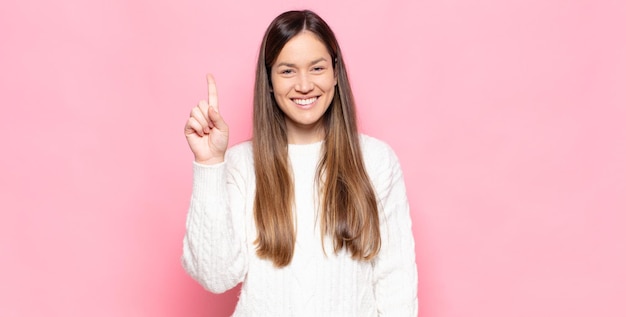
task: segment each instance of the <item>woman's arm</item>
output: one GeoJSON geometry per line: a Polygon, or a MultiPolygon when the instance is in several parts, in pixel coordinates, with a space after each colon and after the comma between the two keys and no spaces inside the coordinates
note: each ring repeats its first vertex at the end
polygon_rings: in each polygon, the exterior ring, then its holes
{"type": "Polygon", "coordinates": [[[228,168],[228,157],[226,162],[214,165],[203,165],[194,162],[194,176],[192,194],[186,225],[187,229],[183,244],[183,250],[182,263],[187,272],[206,289],[215,293],[222,293],[232,288],[242,281],[247,271],[247,257],[245,240],[244,207],[245,201],[242,190],[243,181],[235,168],[228,168]]]}
{"type": "Polygon", "coordinates": [[[397,317],[408,316],[413,317],[417,316],[418,305],[417,296],[417,271],[415,259],[414,242],[411,226],[411,220],[409,206],[402,172],[397,158],[391,149],[387,146],[389,155],[380,162],[383,168],[374,181],[377,186],[377,191],[379,195],[379,205],[381,236],[382,243],[380,252],[373,262],[375,294],[379,316],[390,316],[397,317]]]}

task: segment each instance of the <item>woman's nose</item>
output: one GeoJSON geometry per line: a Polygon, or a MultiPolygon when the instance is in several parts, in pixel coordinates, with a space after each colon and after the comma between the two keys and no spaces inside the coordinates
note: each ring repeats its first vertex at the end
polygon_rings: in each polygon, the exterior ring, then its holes
{"type": "Polygon", "coordinates": [[[304,73],[303,73],[298,76],[297,81],[295,86],[295,90],[302,93],[306,93],[309,92],[314,89],[314,84],[308,74],[304,73]]]}

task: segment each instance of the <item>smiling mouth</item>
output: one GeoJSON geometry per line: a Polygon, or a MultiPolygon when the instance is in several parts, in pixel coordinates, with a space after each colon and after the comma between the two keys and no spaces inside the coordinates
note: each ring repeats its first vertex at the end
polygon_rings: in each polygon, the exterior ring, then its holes
{"type": "Polygon", "coordinates": [[[292,99],[294,103],[295,103],[302,106],[306,106],[310,105],[315,102],[318,98],[319,97],[311,97],[313,98],[301,99],[292,99]]]}

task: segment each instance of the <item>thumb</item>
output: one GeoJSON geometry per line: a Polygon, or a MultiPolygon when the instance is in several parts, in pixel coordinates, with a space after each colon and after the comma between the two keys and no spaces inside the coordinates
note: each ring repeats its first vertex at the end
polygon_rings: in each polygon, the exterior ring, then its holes
{"type": "Polygon", "coordinates": [[[224,132],[228,130],[228,127],[226,123],[219,112],[218,112],[216,108],[212,106],[210,106],[208,112],[209,119],[212,121],[216,128],[220,131],[224,131],[224,132]]]}

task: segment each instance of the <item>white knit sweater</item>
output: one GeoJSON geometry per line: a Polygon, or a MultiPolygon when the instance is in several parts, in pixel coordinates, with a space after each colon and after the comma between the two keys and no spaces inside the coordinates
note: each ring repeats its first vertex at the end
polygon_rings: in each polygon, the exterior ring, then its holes
{"type": "Polygon", "coordinates": [[[251,142],[244,142],[227,150],[225,162],[209,166],[194,163],[194,177],[191,202],[187,218],[187,231],[184,239],[182,262],[186,271],[210,292],[221,293],[243,282],[240,297],[233,316],[257,317],[270,316],[345,316],[363,317],[372,316],[413,317],[417,315],[417,275],[410,215],[403,177],[397,158],[391,148],[381,141],[362,135],[361,145],[367,171],[376,192],[379,206],[382,245],[380,253],[370,262],[352,260],[348,252],[333,253],[331,237],[325,239],[326,255],[323,250],[316,216],[317,208],[314,180],[322,142],[304,145],[290,145],[288,150],[294,178],[297,232],[295,251],[291,263],[285,268],[275,268],[271,262],[257,257],[254,241],[257,237],[252,207],[255,193],[255,178],[251,142]]]}

